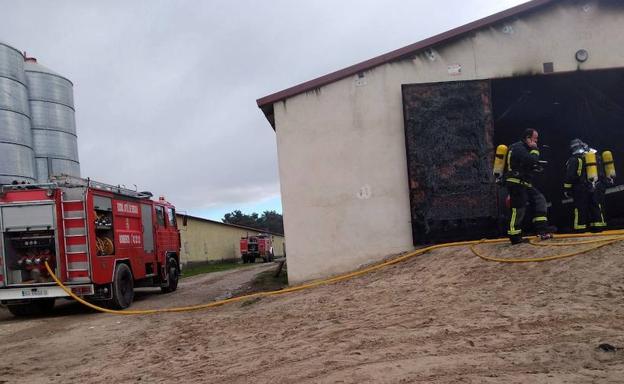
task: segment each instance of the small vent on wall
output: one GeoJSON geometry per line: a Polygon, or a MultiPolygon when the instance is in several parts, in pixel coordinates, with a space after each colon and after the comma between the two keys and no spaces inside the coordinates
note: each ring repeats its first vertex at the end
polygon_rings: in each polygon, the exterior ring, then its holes
{"type": "Polygon", "coordinates": [[[355,84],[358,88],[359,87],[367,85],[367,83],[364,72],[360,72],[356,75],[355,80],[355,84]]]}
{"type": "Polygon", "coordinates": [[[436,54],[434,50],[432,49],[426,49],[425,52],[425,56],[431,61],[435,61],[436,59],[436,54]]]}

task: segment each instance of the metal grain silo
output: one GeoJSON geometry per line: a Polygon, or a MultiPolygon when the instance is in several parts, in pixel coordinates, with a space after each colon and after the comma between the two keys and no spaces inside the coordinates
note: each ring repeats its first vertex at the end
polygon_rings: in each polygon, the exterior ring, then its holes
{"type": "Polygon", "coordinates": [[[24,57],[18,50],[0,41],[0,184],[9,184],[15,180],[20,181],[33,182],[36,177],[28,97],[24,69],[24,57]]]}
{"type": "Polygon", "coordinates": [[[31,114],[32,136],[37,172],[37,178],[39,182],[47,182],[50,176],[63,174],[80,177],[80,169],[78,154],[73,95],[73,85],[71,81],[41,65],[33,58],[27,58],[24,66],[28,88],[29,102],[31,114]]]}

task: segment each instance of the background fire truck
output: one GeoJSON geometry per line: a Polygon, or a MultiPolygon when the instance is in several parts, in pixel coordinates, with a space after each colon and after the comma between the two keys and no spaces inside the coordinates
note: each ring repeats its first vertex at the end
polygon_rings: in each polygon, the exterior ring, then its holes
{"type": "Polygon", "coordinates": [[[274,257],[272,242],[272,236],[268,234],[257,234],[259,235],[242,237],[240,241],[240,250],[243,263],[254,263],[259,256],[265,262],[273,261],[274,257]]]}
{"type": "Polygon", "coordinates": [[[175,216],[175,207],[162,198],[153,202],[150,192],[140,192],[79,178],[63,177],[53,179],[53,183],[34,185],[7,185],[0,187],[0,300],[15,316],[40,314],[52,309],[56,298],[69,296],[53,282],[44,265],[46,260],[58,278],[76,294],[92,301],[103,301],[110,307],[121,309],[129,307],[134,300],[134,287],[159,286],[164,293],[176,291],[180,270],[180,239],[175,216]]]}

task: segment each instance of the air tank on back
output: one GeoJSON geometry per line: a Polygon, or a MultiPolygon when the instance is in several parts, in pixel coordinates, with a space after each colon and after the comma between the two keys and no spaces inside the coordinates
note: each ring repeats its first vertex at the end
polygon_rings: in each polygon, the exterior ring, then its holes
{"type": "Polygon", "coordinates": [[[79,177],[80,175],[73,95],[73,83],[64,77],[37,63],[36,59],[27,57],[24,66],[28,90],[31,119],[33,146],[36,164],[37,182],[47,182],[50,176],[63,174],[79,177]]]}
{"type": "Polygon", "coordinates": [[[31,128],[28,94],[24,70],[24,57],[18,50],[0,41],[0,184],[9,184],[14,181],[23,182],[35,182],[36,175],[31,128]]]}

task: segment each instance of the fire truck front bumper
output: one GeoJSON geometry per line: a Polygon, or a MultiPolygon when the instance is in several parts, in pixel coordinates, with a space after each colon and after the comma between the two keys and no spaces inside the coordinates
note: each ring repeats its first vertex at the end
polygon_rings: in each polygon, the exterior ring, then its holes
{"type": "MultiPolygon", "coordinates": [[[[69,296],[63,289],[58,286],[39,286],[35,287],[29,287],[7,288],[0,289],[0,302],[4,304],[5,301],[24,300],[43,298],[48,298],[67,297],[69,296]]],[[[93,284],[85,284],[81,285],[74,285],[68,286],[72,291],[74,293],[79,296],[86,296],[94,294],[94,288],[93,284]]]]}

